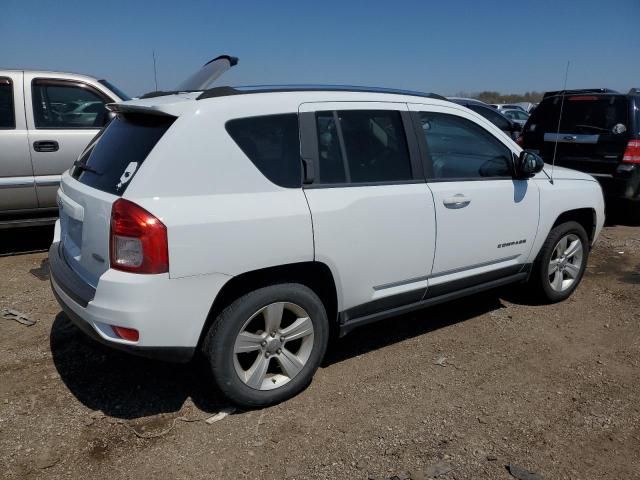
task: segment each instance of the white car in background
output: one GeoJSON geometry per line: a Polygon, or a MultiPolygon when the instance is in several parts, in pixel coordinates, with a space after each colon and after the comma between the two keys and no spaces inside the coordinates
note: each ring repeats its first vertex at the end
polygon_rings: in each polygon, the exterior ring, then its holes
{"type": "Polygon", "coordinates": [[[604,224],[604,202],[599,184],[589,175],[556,167],[554,182],[550,182],[539,156],[522,150],[494,124],[470,110],[433,94],[337,86],[206,88],[210,80],[235,63],[226,55],[213,61],[174,92],[159,92],[109,106],[117,116],[63,176],[58,198],[61,213],[49,254],[52,290],[66,313],[82,330],[104,344],[143,355],[187,361],[199,350],[208,359],[215,387],[236,404],[253,407],[274,404],[297,394],[310,382],[323,357],[332,331],[339,335],[408,312],[503,285],[524,282],[546,302],[563,301],[577,288],[585,270],[589,251],[604,224]]]}
{"type": "Polygon", "coordinates": [[[499,111],[505,116],[514,122],[519,124],[522,128],[525,125],[530,115],[523,110],[519,109],[503,109],[499,111]]]}

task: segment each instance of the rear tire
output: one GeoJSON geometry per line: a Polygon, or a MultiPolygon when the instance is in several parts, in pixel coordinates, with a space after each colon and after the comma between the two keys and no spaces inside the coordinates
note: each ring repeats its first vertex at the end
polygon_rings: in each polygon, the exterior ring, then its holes
{"type": "Polygon", "coordinates": [[[235,404],[245,407],[262,407],[278,403],[296,395],[308,385],[321,362],[326,350],[329,336],[329,327],[326,313],[323,303],[313,291],[304,285],[291,283],[268,286],[251,292],[237,299],[222,311],[214,321],[207,335],[204,349],[209,361],[215,385],[220,392],[235,404]]]}
{"type": "Polygon", "coordinates": [[[528,283],[539,299],[546,303],[553,303],[562,301],[569,297],[578,286],[584,274],[588,258],[589,250],[588,237],[584,229],[579,223],[571,221],[558,225],[552,229],[542,247],[534,263],[528,283]]]}

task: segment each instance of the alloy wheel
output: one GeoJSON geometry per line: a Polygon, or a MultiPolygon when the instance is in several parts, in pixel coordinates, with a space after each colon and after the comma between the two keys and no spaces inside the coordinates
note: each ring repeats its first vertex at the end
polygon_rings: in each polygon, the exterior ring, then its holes
{"type": "Polygon", "coordinates": [[[281,387],[297,376],[307,363],[312,352],[314,340],[314,326],[308,314],[301,306],[288,302],[275,302],[263,307],[256,312],[245,322],[236,338],[234,346],[234,367],[239,378],[249,387],[258,390],[270,390],[281,387]]]}
{"type": "Polygon", "coordinates": [[[582,269],[583,257],[583,246],[581,238],[574,234],[567,234],[558,241],[552,253],[548,268],[548,279],[551,287],[554,291],[563,292],[572,287],[578,278],[582,269]]]}

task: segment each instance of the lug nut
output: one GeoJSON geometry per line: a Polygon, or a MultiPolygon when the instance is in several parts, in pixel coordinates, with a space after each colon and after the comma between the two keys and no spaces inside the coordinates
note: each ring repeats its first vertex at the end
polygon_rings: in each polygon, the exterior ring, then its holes
{"type": "Polygon", "coordinates": [[[269,358],[270,357],[270,353],[268,352],[265,353],[265,358],[269,358]]]}
{"type": "Polygon", "coordinates": [[[283,336],[281,336],[280,339],[281,342],[285,342],[286,340],[287,339],[283,336]]]}
{"type": "Polygon", "coordinates": [[[261,344],[262,347],[265,347],[267,343],[265,342],[267,341],[262,341],[261,344]]]}
{"type": "Polygon", "coordinates": [[[275,331],[274,331],[270,333],[271,337],[275,337],[276,333],[275,331]]]}
{"type": "Polygon", "coordinates": [[[282,352],[281,348],[280,350],[279,348],[277,351],[277,354],[281,354],[282,352]]]}

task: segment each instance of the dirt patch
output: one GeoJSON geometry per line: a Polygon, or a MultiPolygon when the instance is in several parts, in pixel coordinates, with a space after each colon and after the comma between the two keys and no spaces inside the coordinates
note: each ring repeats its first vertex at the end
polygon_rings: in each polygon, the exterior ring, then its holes
{"type": "MultiPolygon", "coordinates": [[[[391,478],[508,479],[511,472],[532,472],[546,479],[640,478],[640,385],[637,380],[640,357],[640,228],[620,226],[606,228],[592,255],[584,282],[568,301],[552,306],[531,305],[511,289],[491,292],[400,317],[356,331],[334,344],[310,387],[293,400],[264,410],[238,411],[210,425],[204,420],[230,405],[210,392],[206,367],[199,361],[186,365],[162,364],[109,350],[88,339],[61,314],[49,288],[46,252],[0,258],[0,307],[21,311],[38,321],[31,327],[0,319],[0,477],[9,479],[38,478],[267,478],[386,479],[391,478]]],[[[48,231],[30,242],[46,247],[48,231]]]]}

